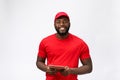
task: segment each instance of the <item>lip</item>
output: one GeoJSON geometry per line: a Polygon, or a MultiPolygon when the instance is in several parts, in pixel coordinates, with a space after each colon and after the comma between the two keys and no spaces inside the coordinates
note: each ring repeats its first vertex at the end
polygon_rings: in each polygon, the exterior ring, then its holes
{"type": "Polygon", "coordinates": [[[65,28],[61,27],[63,28],[58,29],[61,30],[65,30],[65,28]]]}
{"type": "Polygon", "coordinates": [[[59,31],[62,33],[63,33],[67,30],[66,29],[62,27],[58,29],[60,30],[59,31]]]}

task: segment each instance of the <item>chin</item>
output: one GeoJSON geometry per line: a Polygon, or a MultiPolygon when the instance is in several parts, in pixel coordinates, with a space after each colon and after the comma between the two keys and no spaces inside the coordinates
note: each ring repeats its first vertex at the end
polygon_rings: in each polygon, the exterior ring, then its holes
{"type": "Polygon", "coordinates": [[[64,36],[68,34],[68,32],[64,33],[57,33],[61,36],[64,36]]]}

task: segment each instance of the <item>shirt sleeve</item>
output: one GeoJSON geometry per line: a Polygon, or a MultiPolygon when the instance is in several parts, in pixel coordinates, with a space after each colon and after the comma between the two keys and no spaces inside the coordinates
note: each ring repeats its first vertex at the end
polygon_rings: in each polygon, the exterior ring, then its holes
{"type": "Polygon", "coordinates": [[[46,58],[46,56],[45,45],[42,40],[39,46],[38,53],[38,55],[39,57],[46,58]]]}
{"type": "Polygon", "coordinates": [[[82,60],[87,58],[91,58],[90,57],[89,49],[86,43],[82,43],[84,44],[81,46],[83,46],[81,51],[80,58],[82,60]]]}

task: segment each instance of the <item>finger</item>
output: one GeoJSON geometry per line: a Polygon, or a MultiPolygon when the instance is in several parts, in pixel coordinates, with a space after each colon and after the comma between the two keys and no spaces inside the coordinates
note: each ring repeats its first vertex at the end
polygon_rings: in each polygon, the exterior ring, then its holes
{"type": "Polygon", "coordinates": [[[49,72],[50,71],[50,67],[48,65],[47,68],[46,72],[49,72]]]}
{"type": "Polygon", "coordinates": [[[48,71],[50,68],[48,65],[47,67],[48,71]]]}
{"type": "Polygon", "coordinates": [[[69,67],[67,66],[65,66],[65,70],[69,70],[69,67]]]}
{"type": "Polygon", "coordinates": [[[51,71],[55,71],[57,69],[54,68],[50,68],[51,71]]]}

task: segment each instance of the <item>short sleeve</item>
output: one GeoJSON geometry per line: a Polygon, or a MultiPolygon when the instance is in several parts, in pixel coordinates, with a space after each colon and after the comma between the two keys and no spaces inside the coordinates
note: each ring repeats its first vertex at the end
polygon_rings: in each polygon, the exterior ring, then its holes
{"type": "Polygon", "coordinates": [[[86,43],[83,43],[82,46],[80,57],[81,60],[88,58],[90,58],[89,48],[88,47],[86,43]]]}
{"type": "Polygon", "coordinates": [[[42,40],[40,44],[39,43],[38,55],[39,57],[46,58],[46,56],[45,45],[42,40]]]}

